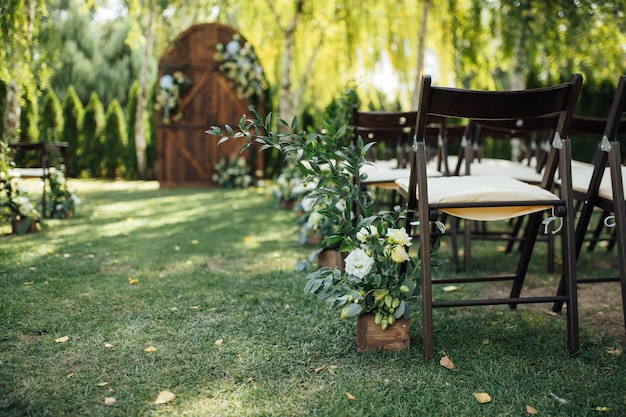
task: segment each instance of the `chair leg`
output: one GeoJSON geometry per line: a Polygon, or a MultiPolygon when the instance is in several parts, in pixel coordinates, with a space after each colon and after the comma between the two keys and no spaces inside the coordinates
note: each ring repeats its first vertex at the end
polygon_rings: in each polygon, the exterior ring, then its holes
{"type": "Polygon", "coordinates": [[[472,232],[471,228],[472,224],[472,221],[466,219],[464,221],[463,219],[464,225],[464,265],[465,271],[469,271],[471,264],[471,240],[472,232]]]}
{"type": "Polygon", "coordinates": [[[609,153],[609,164],[612,180],[615,221],[615,234],[617,246],[620,280],[622,299],[622,306],[624,318],[624,324],[626,330],[626,203],[623,191],[623,179],[621,175],[621,167],[619,143],[615,143],[609,153]]]}
{"type": "MultiPolygon", "coordinates": [[[[541,223],[544,213],[538,212],[528,215],[528,219],[524,233],[519,261],[510,294],[510,298],[519,298],[528,269],[539,231],[541,223]]],[[[515,309],[517,305],[515,304],[509,304],[510,309],[515,309]]]]}
{"type": "Polygon", "coordinates": [[[600,238],[601,233],[604,228],[604,221],[606,217],[610,215],[610,212],[604,209],[602,213],[595,228],[592,233],[591,239],[589,241],[587,248],[587,252],[592,252],[595,248],[600,238]]]}

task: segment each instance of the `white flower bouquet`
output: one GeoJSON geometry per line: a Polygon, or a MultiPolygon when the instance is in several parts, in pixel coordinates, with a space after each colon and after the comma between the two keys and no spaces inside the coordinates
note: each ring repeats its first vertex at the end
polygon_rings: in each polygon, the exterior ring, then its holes
{"type": "Polygon", "coordinates": [[[375,314],[375,323],[384,330],[401,317],[408,317],[410,313],[410,301],[416,297],[417,287],[414,277],[418,266],[408,253],[413,240],[403,227],[398,227],[398,221],[406,217],[397,206],[394,212],[383,212],[371,217],[359,219],[356,241],[349,239],[352,246],[345,260],[345,272],[338,269],[321,268],[306,277],[305,292],[316,294],[319,298],[327,301],[335,307],[341,308],[341,317],[345,318],[370,313],[375,314]]]}

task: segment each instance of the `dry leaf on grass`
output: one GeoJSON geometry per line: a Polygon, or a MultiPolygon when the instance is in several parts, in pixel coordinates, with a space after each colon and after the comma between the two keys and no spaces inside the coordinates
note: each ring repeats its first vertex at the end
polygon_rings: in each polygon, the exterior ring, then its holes
{"type": "Polygon", "coordinates": [[[109,385],[109,382],[105,381],[103,382],[99,382],[101,383],[95,384],[99,387],[104,387],[109,385]]]}
{"type": "Polygon", "coordinates": [[[223,343],[223,339],[220,339],[216,340],[214,344],[216,345],[214,346],[221,346],[223,343]]]}
{"type": "Polygon", "coordinates": [[[345,392],[345,396],[348,397],[346,398],[352,401],[355,401],[357,398],[348,392],[345,392]]]}
{"type": "Polygon", "coordinates": [[[135,278],[133,279],[132,277],[128,277],[128,280],[129,284],[134,285],[138,284],[139,283],[139,279],[135,278]]]}
{"type": "Polygon", "coordinates": [[[479,392],[481,393],[475,393],[473,394],[477,401],[482,404],[491,402],[491,398],[488,393],[483,392],[479,392]]]}
{"type": "Polygon", "coordinates": [[[458,287],[453,285],[449,285],[449,286],[444,287],[441,289],[445,292],[450,292],[458,290],[458,287]]]}
{"type": "Polygon", "coordinates": [[[116,403],[116,399],[113,397],[105,397],[104,402],[105,405],[110,406],[114,405],[116,403]]]}
{"type": "Polygon", "coordinates": [[[620,348],[611,348],[613,349],[608,349],[607,352],[608,354],[617,356],[621,355],[622,352],[620,348]]]}
{"type": "Polygon", "coordinates": [[[176,396],[172,393],[168,391],[163,391],[161,392],[160,392],[155,401],[155,404],[165,404],[170,402],[174,400],[176,396]]]}
{"type": "Polygon", "coordinates": [[[607,407],[596,407],[594,410],[596,411],[605,412],[609,411],[609,408],[607,407]]]}
{"type": "Polygon", "coordinates": [[[68,341],[69,340],[69,336],[64,336],[59,338],[58,338],[54,340],[56,344],[57,343],[64,343],[68,341]]]}
{"type": "Polygon", "coordinates": [[[147,353],[155,352],[157,349],[154,347],[151,346],[149,347],[143,350],[147,353]]]}
{"type": "Polygon", "coordinates": [[[455,366],[452,360],[446,355],[447,356],[442,357],[440,361],[440,365],[447,369],[451,370],[455,369],[455,366]]]}
{"type": "Polygon", "coordinates": [[[529,414],[533,415],[537,415],[538,413],[538,411],[533,407],[529,405],[526,405],[526,412],[529,414]]]}
{"type": "Polygon", "coordinates": [[[113,345],[109,343],[105,343],[104,346],[104,348],[108,350],[113,348],[113,345]]]}
{"type": "Polygon", "coordinates": [[[325,369],[326,367],[326,365],[323,365],[319,367],[314,370],[314,373],[319,373],[325,369]]]}

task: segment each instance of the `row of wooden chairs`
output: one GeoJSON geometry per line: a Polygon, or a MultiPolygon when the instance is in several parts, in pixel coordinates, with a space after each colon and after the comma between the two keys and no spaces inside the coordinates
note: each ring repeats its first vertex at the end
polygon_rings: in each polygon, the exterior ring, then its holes
{"type": "MultiPolygon", "coordinates": [[[[583,209],[598,206],[615,214],[615,229],[623,299],[626,304],[626,224],[619,143],[616,138],[622,114],[626,109],[626,76],[620,78],[618,88],[609,117],[604,122],[604,135],[592,168],[586,195],[574,190],[573,181],[580,176],[572,174],[572,158],[569,134],[583,78],[576,73],[568,82],[544,88],[516,91],[480,91],[438,87],[431,85],[430,76],[423,76],[418,111],[403,114],[402,135],[386,135],[399,143],[403,140],[411,144],[412,150],[409,162],[394,182],[410,213],[405,226],[420,238],[424,357],[433,355],[433,308],[445,307],[492,305],[507,305],[513,309],[521,303],[552,303],[554,311],[559,311],[566,304],[567,346],[572,354],[578,352],[580,345],[578,325],[577,278],[576,260],[588,225],[583,219],[575,223],[577,197],[584,201],[583,209]],[[492,276],[432,278],[431,249],[439,233],[432,223],[442,219],[442,214],[451,219],[465,219],[465,256],[468,264],[471,235],[470,222],[525,218],[523,234],[515,240],[520,242],[519,261],[516,268],[509,274],[492,276]],[[527,297],[521,295],[533,251],[543,229],[546,214],[557,223],[561,223],[560,232],[563,264],[561,284],[548,295],[527,297]],[[534,162],[511,164],[500,161],[489,161],[498,170],[497,174],[482,171],[487,166],[473,163],[478,157],[476,144],[481,131],[522,137],[538,131],[549,135],[549,140],[535,138],[549,147],[534,148],[534,162]],[[433,299],[433,285],[474,282],[496,282],[511,281],[510,296],[498,299],[480,299],[441,301],[433,299]],[[449,159],[440,158],[433,164],[433,156],[442,153],[447,158],[445,120],[469,120],[460,137],[463,151],[459,154],[453,168],[441,168],[449,159]],[[608,196],[601,179],[606,169],[610,183],[608,196]],[[527,179],[514,175],[519,171],[528,173],[527,179]],[[414,117],[415,127],[406,122],[414,117]]],[[[367,118],[366,112],[354,112],[355,133],[366,139],[363,134],[374,127],[363,123],[367,118]]],[[[374,163],[375,168],[369,172],[385,171],[387,184],[394,168],[374,163]]],[[[456,220],[447,222],[455,234],[456,220]]],[[[381,111],[375,116],[380,122],[384,117],[381,111]]],[[[375,180],[367,186],[377,186],[375,180]]],[[[386,126],[387,134],[393,130],[386,126]]]]}

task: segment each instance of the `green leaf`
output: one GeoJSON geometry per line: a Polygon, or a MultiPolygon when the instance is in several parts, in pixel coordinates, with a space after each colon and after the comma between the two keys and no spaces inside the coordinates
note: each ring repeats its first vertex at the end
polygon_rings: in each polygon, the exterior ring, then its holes
{"type": "Polygon", "coordinates": [[[353,317],[359,315],[362,311],[362,305],[360,304],[350,303],[352,304],[349,304],[347,313],[349,317],[353,317]]]}
{"type": "Polygon", "coordinates": [[[404,315],[407,305],[406,301],[405,300],[401,300],[400,304],[396,309],[394,313],[394,317],[397,319],[398,319],[404,315]]]}

